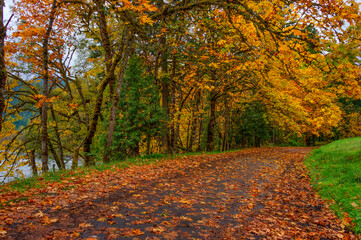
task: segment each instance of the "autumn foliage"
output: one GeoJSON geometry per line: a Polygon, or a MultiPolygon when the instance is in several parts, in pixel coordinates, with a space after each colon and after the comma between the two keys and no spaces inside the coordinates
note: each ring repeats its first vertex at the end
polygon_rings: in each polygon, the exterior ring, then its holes
{"type": "Polygon", "coordinates": [[[4,184],[0,198],[0,238],[21,239],[85,239],[130,237],[148,239],[185,239],[189,238],[242,239],[262,238],[275,239],[357,239],[348,229],[353,227],[352,219],[346,215],[339,222],[321,199],[313,192],[302,160],[311,148],[256,148],[238,152],[173,160],[165,163],[142,166],[132,165],[127,171],[115,164],[108,170],[76,170],[79,165],[92,166],[130,158],[142,165],[144,159],[158,159],[166,154],[208,151],[225,151],[248,147],[277,146],[310,146],[336,139],[361,135],[361,76],[360,72],[361,32],[360,4],[354,0],[252,0],[248,1],[234,0],[76,0],[20,0],[14,2],[12,28],[0,29],[5,40],[4,55],[0,57],[0,113],[5,112],[0,119],[0,182],[24,177],[22,170],[30,164],[33,179],[41,188],[30,188],[23,192],[16,191],[4,184]],[[46,172],[73,168],[54,182],[45,182],[46,172]]]}
{"type": "Polygon", "coordinates": [[[93,165],[97,162],[149,154],[226,150],[248,146],[275,145],[311,145],[318,141],[326,141],[360,134],[360,23],[359,4],[354,1],[223,1],[149,1],[110,1],[106,0],[78,1],[47,0],[35,1],[17,1],[13,9],[17,23],[6,41],[7,83],[7,113],[2,136],[3,159],[0,168],[12,172],[17,163],[28,164],[20,159],[27,159],[35,175],[38,170],[46,171],[54,164],[59,169],[80,164],[93,165]],[[133,73],[130,59],[138,59],[138,74],[133,73]],[[23,117],[25,122],[20,125],[17,121],[23,117]]]}

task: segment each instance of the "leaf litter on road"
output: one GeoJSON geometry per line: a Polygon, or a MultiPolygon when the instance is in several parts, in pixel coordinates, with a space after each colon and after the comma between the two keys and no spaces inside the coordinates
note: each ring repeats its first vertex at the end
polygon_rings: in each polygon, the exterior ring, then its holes
{"type": "Polygon", "coordinates": [[[86,176],[76,178],[51,185],[44,189],[33,189],[23,193],[11,192],[2,193],[1,197],[10,203],[0,209],[0,239],[191,239],[359,239],[328,209],[328,205],[313,191],[303,161],[310,148],[259,148],[227,153],[182,158],[145,166],[133,166],[127,169],[117,169],[102,171],[94,171],[86,176]],[[13,201],[19,198],[24,200],[13,201]]]}

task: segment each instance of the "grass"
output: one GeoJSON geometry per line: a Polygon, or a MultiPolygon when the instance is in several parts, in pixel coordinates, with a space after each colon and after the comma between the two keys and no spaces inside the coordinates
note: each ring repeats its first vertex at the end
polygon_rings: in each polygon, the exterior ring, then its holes
{"type": "MultiPolygon", "coordinates": [[[[191,156],[206,154],[216,154],[222,152],[216,151],[214,152],[197,152],[178,154],[171,155],[169,154],[156,154],[146,155],[141,157],[129,158],[125,160],[121,161],[113,161],[109,163],[100,163],[93,166],[87,167],[83,166],[78,168],[74,170],[62,170],[53,172],[49,172],[41,175],[23,179],[19,179],[4,185],[0,186],[0,192],[15,191],[23,192],[35,188],[46,188],[47,183],[54,182],[62,182],[63,180],[67,180],[71,178],[85,176],[93,170],[99,171],[112,170],[116,171],[117,168],[127,168],[133,165],[145,165],[150,164],[156,162],[160,162],[172,159],[181,158],[191,156]]],[[[237,150],[230,150],[228,152],[239,151],[237,150]]]]}
{"type": "Polygon", "coordinates": [[[306,159],[305,163],[309,170],[314,186],[322,197],[327,199],[332,203],[331,207],[341,219],[347,216],[351,217],[353,221],[352,227],[356,233],[361,234],[361,137],[357,137],[358,138],[345,139],[337,141],[321,147],[312,151],[310,156],[306,159]]]}

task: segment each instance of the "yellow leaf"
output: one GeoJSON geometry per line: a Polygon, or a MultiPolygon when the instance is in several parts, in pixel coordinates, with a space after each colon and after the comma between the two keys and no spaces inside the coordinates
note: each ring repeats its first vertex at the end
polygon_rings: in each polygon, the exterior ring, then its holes
{"type": "Polygon", "coordinates": [[[40,213],[37,213],[33,216],[38,217],[43,217],[44,215],[44,213],[40,211],[38,212],[40,213]]]}
{"type": "Polygon", "coordinates": [[[4,235],[8,232],[2,228],[0,228],[0,236],[4,235]]]}
{"type": "Polygon", "coordinates": [[[107,220],[107,219],[103,217],[99,218],[98,217],[97,221],[102,222],[108,221],[107,220]]]}

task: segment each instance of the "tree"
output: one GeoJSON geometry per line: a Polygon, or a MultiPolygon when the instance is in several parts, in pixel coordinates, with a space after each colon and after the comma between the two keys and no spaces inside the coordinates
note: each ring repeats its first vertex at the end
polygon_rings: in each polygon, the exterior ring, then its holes
{"type": "MultiPolygon", "coordinates": [[[[0,2],[0,132],[2,131],[2,127],[4,120],[4,112],[6,109],[6,102],[5,98],[6,84],[7,74],[6,74],[5,53],[5,46],[6,28],[7,28],[4,24],[4,12],[5,2],[6,1],[2,0],[0,2]]],[[[8,24],[10,22],[11,18],[8,20],[8,24]]]]}
{"type": "Polygon", "coordinates": [[[153,78],[144,71],[141,59],[133,55],[129,63],[124,80],[124,91],[122,91],[119,110],[120,117],[118,118],[116,127],[115,140],[113,147],[119,152],[131,156],[139,156],[142,141],[146,143],[146,148],[145,152],[150,155],[151,151],[151,140],[164,135],[164,123],[165,115],[163,110],[160,105],[160,99],[153,78]]]}

